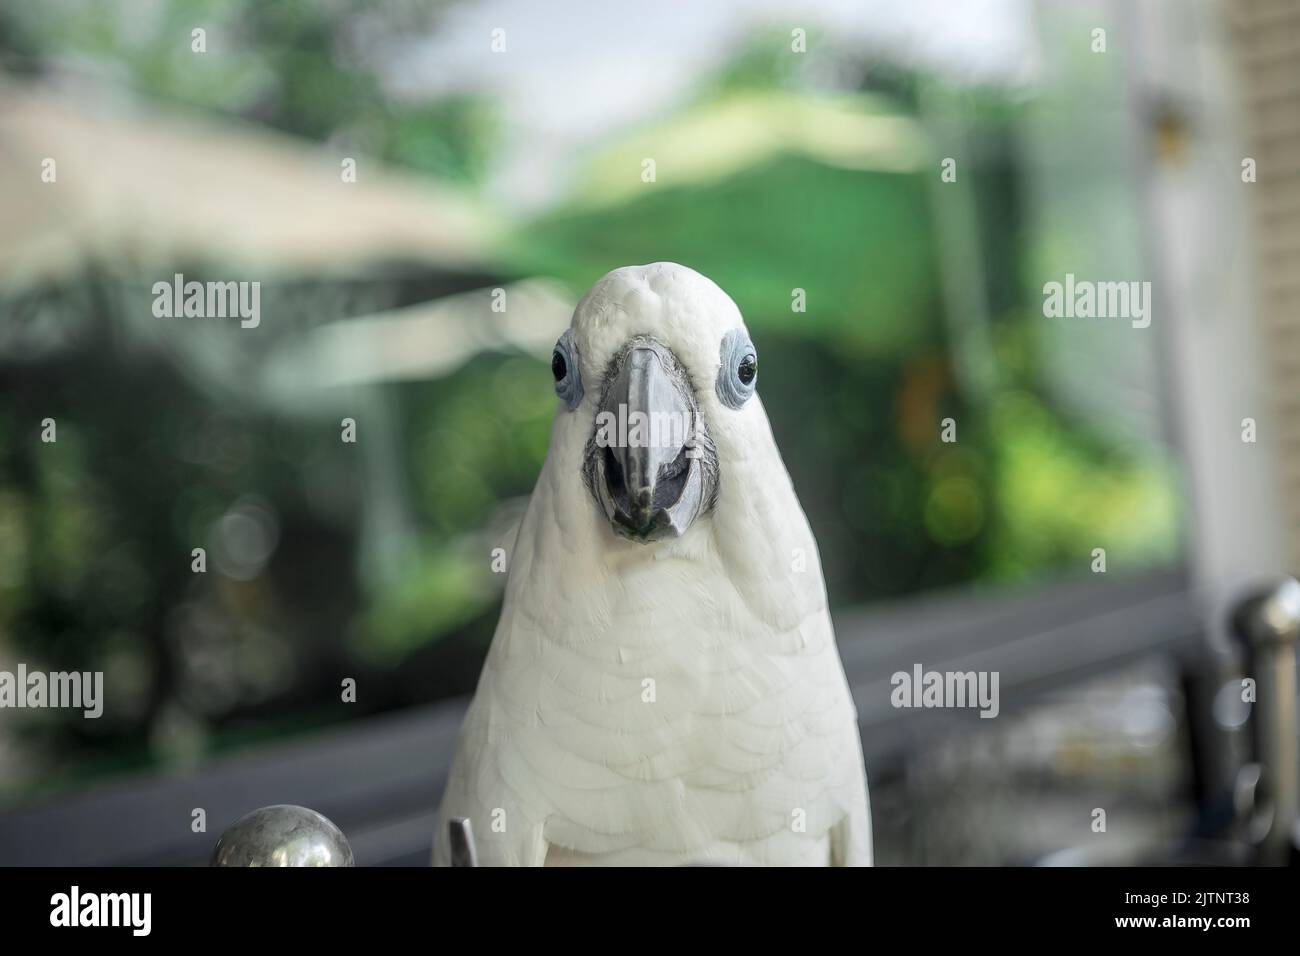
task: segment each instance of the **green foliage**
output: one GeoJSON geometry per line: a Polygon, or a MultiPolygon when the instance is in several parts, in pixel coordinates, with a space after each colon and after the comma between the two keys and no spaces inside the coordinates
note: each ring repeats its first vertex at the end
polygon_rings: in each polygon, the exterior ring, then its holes
{"type": "Polygon", "coordinates": [[[754,329],[782,328],[825,338],[861,353],[895,354],[938,339],[939,327],[935,249],[920,178],[831,168],[801,156],[781,156],[716,183],[649,186],[615,208],[561,210],[532,224],[523,232],[515,256],[525,269],[558,276],[579,289],[617,266],[667,259],[685,264],[709,276],[731,294],[754,329]],[[806,290],[807,312],[792,312],[792,290],[806,290]]]}
{"type": "Polygon", "coordinates": [[[75,62],[92,72],[104,70],[139,93],[180,108],[228,114],[318,141],[336,139],[353,149],[451,181],[476,184],[482,177],[498,130],[490,98],[463,93],[436,100],[396,100],[383,88],[378,41],[399,38],[407,31],[431,26],[441,6],[382,0],[220,0],[180,0],[137,6],[82,2],[78,0],[45,0],[38,4],[16,4],[0,14],[0,44],[16,67],[36,72],[44,58],[75,62]],[[192,30],[205,29],[206,53],[192,52],[192,30]]]}

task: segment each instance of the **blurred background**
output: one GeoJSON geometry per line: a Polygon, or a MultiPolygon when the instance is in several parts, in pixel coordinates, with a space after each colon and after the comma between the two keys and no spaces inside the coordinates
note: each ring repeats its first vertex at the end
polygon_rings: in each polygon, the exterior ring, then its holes
{"type": "Polygon", "coordinates": [[[1241,669],[1221,620],[1242,584],[1295,568],[1297,517],[1280,504],[1300,473],[1300,428],[1286,429],[1297,348],[1300,9],[1293,2],[872,2],[837,0],[684,3],[359,0],[48,0],[0,7],[0,669],[103,671],[107,706],[99,721],[58,710],[0,712],[0,862],[201,862],[228,820],[263,803],[301,802],[327,813],[353,838],[359,862],[422,862],[456,726],[495,627],[503,583],[491,552],[509,543],[544,456],[554,409],[549,354],[582,292],[613,267],[672,259],[707,274],[737,301],[763,357],[762,399],[818,541],[845,663],[861,714],[881,863],[1020,864],[1093,840],[1124,850],[1187,831],[1232,771],[1248,709],[1216,691],[1241,669]],[[892,710],[888,676],[914,664],[1001,672],[1002,716],[892,710]],[[1152,324],[1043,317],[1043,284],[1065,278],[1152,282],[1152,324]],[[155,318],[151,286],[179,273],[188,280],[260,281],[261,321],[155,318]],[[192,832],[191,807],[207,807],[213,834],[192,832]],[[1090,829],[1097,806],[1113,808],[1107,834],[1090,829]],[[340,441],[341,419],[356,420],[356,443],[340,441]],[[356,679],[356,702],[341,701],[342,678],[356,679]]]}

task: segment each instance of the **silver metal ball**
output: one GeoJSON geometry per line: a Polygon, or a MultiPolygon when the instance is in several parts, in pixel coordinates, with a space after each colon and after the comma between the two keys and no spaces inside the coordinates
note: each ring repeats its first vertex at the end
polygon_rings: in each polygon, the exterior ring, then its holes
{"type": "Polygon", "coordinates": [[[277,805],[259,808],[241,817],[224,832],[217,842],[209,866],[232,867],[346,867],[354,865],[353,853],[342,831],[322,814],[302,806],[277,805]]]}

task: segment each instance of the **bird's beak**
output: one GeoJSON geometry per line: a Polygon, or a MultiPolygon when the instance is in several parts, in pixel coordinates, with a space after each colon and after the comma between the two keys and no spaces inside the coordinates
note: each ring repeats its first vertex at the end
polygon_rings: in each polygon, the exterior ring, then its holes
{"type": "Polygon", "coordinates": [[[712,499],[716,472],[712,443],[708,441],[690,383],[672,351],[652,338],[640,337],[630,342],[604,392],[589,453],[588,472],[592,491],[619,535],[644,542],[682,535],[712,499]]]}

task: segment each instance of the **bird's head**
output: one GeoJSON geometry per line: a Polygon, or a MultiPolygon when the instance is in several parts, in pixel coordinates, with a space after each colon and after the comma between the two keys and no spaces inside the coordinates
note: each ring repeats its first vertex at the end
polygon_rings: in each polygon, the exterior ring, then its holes
{"type": "Polygon", "coordinates": [[[581,453],[581,470],[587,489],[617,536],[644,543],[678,537],[715,507],[727,450],[744,446],[746,431],[759,426],[766,432],[766,422],[754,394],[757,381],[758,357],[736,305],[716,284],[693,270],[670,262],[618,269],[604,276],[578,304],[571,324],[556,345],[551,362],[556,391],[563,405],[557,427],[581,453]]]}

